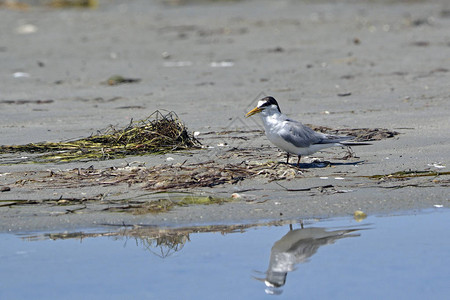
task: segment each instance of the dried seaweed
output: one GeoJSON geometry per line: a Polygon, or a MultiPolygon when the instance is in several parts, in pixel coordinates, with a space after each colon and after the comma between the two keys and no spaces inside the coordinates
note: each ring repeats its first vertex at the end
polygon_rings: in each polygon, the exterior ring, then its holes
{"type": "MultiPolygon", "coordinates": [[[[264,178],[272,181],[286,179],[290,179],[303,176],[301,171],[295,166],[271,162],[260,163],[258,162],[243,162],[239,164],[219,164],[213,160],[208,162],[188,164],[160,165],[149,167],[130,167],[101,169],[85,168],[79,168],[69,171],[59,171],[51,172],[48,177],[41,178],[33,184],[39,184],[43,187],[57,185],[62,188],[115,185],[124,183],[130,186],[136,184],[143,184],[144,189],[152,191],[171,191],[207,187],[212,187],[223,184],[235,184],[245,179],[254,178],[264,178]]],[[[16,182],[17,186],[27,184],[27,182],[16,182]]]]}
{"type": "Polygon", "coordinates": [[[47,5],[48,5],[55,8],[89,8],[93,9],[98,7],[98,0],[52,0],[47,3],[47,5]]]}
{"type": "Polygon", "coordinates": [[[375,141],[393,137],[399,134],[399,132],[393,131],[387,129],[379,128],[366,128],[344,129],[335,129],[323,126],[308,125],[314,130],[324,133],[331,134],[347,135],[354,136],[356,141],[364,142],[367,141],[375,141]]]}
{"type": "Polygon", "coordinates": [[[106,84],[113,86],[116,85],[128,83],[136,83],[141,81],[141,79],[137,78],[128,78],[118,75],[113,75],[107,79],[106,84]]]}
{"type": "Polygon", "coordinates": [[[112,126],[95,135],[85,138],[63,142],[53,142],[33,143],[22,145],[0,146],[0,153],[16,153],[23,152],[41,154],[31,160],[35,162],[62,161],[72,161],[101,160],[113,158],[120,158],[129,155],[159,154],[182,150],[197,148],[200,146],[200,142],[190,133],[174,112],[169,112],[164,114],[159,111],[156,111],[146,119],[137,121],[132,121],[125,128],[117,129],[112,126]]]}
{"type": "Polygon", "coordinates": [[[403,179],[421,177],[428,177],[430,176],[435,177],[439,176],[450,175],[450,172],[446,171],[445,172],[433,171],[429,171],[410,170],[406,171],[401,171],[389,174],[381,175],[376,175],[368,176],[368,178],[373,179],[385,180],[388,179],[403,179]]]}

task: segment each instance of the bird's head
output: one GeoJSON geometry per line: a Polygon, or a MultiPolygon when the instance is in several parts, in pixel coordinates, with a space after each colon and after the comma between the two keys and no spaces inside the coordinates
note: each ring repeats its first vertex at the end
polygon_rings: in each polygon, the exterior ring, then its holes
{"type": "Polygon", "coordinates": [[[281,113],[281,111],[277,102],[274,98],[269,96],[262,99],[258,102],[257,106],[246,114],[246,117],[249,117],[255,114],[263,112],[272,113],[281,113]]]}

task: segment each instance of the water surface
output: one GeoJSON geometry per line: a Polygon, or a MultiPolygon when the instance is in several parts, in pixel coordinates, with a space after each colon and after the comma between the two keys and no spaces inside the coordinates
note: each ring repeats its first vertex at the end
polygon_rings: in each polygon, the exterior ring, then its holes
{"type": "Polygon", "coordinates": [[[450,210],[440,209],[414,215],[373,216],[359,222],[349,218],[320,221],[305,220],[303,230],[297,221],[276,226],[251,226],[186,228],[179,232],[167,230],[157,238],[153,235],[157,228],[148,228],[143,231],[124,229],[119,235],[115,229],[75,233],[50,233],[0,234],[0,299],[237,299],[257,299],[275,297],[282,299],[446,299],[450,293],[449,224],[450,210]]]}

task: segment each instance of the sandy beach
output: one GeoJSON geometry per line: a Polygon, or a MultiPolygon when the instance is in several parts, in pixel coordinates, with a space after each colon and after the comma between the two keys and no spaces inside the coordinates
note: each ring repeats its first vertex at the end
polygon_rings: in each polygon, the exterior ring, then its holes
{"type": "Polygon", "coordinates": [[[110,1],[104,0],[94,9],[72,8],[53,8],[31,2],[27,9],[19,9],[0,4],[0,145],[18,145],[47,141],[55,142],[89,136],[110,125],[125,126],[132,120],[144,119],[157,110],[174,111],[205,147],[199,150],[107,160],[60,163],[26,163],[27,153],[0,154],[0,231],[69,230],[119,224],[171,226],[195,224],[225,224],[261,221],[346,216],[359,209],[368,214],[393,214],[407,211],[449,206],[450,164],[450,4],[444,0],[422,1],[285,1],[219,1],[211,3],[200,1],[110,1]],[[75,170],[103,170],[201,164],[212,160],[219,166],[285,161],[285,154],[269,143],[261,131],[261,122],[257,116],[247,119],[243,116],[265,95],[275,96],[284,114],[303,123],[339,129],[380,128],[398,132],[394,137],[372,141],[370,146],[353,147],[354,157],[344,159],[347,151],[339,148],[314,154],[314,158],[328,161],[332,164],[311,164],[312,158],[306,158],[300,168],[280,164],[277,180],[262,176],[240,179],[235,182],[175,191],[176,195],[148,190],[145,182],[103,185],[90,181],[68,182],[58,178],[75,170]],[[126,208],[133,201],[152,201],[156,199],[173,199],[185,194],[229,198],[234,192],[240,196],[222,204],[182,206],[163,213],[134,214],[126,211],[111,213],[110,207],[126,208]],[[113,74],[141,81],[112,86],[105,83],[113,74]],[[49,174],[63,174],[52,178],[49,174]]]}

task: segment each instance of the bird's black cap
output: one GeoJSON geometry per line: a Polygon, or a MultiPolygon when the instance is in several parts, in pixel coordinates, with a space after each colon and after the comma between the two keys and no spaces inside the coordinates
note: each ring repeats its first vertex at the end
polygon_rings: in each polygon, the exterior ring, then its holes
{"type": "Polygon", "coordinates": [[[275,105],[280,113],[281,113],[281,111],[277,102],[274,97],[269,96],[267,97],[266,97],[260,100],[260,101],[264,101],[264,103],[260,106],[263,107],[273,105],[275,105]]]}

